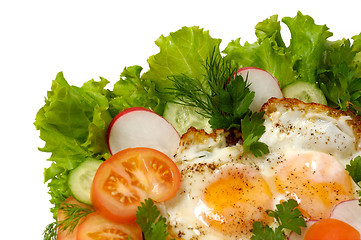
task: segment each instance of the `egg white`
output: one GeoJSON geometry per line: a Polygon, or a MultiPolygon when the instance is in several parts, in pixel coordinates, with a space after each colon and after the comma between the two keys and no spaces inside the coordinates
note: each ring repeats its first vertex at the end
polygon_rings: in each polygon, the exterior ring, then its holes
{"type": "MultiPolygon", "coordinates": [[[[224,239],[250,239],[252,233],[236,232],[229,237],[214,228],[202,217],[205,212],[214,213],[204,201],[204,189],[217,178],[222,169],[233,164],[237,167],[246,166],[257,170],[267,182],[272,193],[271,209],[275,209],[275,205],[292,197],[297,200],[297,196],[292,193],[287,194],[280,192],[274,180],[281,166],[287,162],[290,156],[294,154],[325,154],[336,160],[337,164],[326,170],[327,166],[323,165],[323,169],[315,168],[319,176],[322,171],[327,173],[328,178],[338,171],[343,171],[350,160],[361,154],[361,143],[352,117],[345,114],[335,114],[328,108],[310,104],[305,104],[296,100],[280,100],[272,99],[262,108],[265,112],[264,123],[266,130],[260,140],[268,145],[270,153],[257,158],[250,154],[243,154],[242,144],[227,144],[227,132],[219,130],[210,135],[191,130],[182,137],[182,142],[175,159],[182,176],[181,186],[176,196],[172,199],[159,205],[162,215],[166,216],[171,236],[183,239],[207,239],[211,240],[224,239]]],[[[353,194],[356,199],[357,186],[353,184],[353,194]]],[[[323,181],[322,176],[318,179],[310,178],[310,181],[323,181]]],[[[219,215],[220,221],[223,216],[219,215]]],[[[315,160],[315,165],[319,160],[315,160]]]]}

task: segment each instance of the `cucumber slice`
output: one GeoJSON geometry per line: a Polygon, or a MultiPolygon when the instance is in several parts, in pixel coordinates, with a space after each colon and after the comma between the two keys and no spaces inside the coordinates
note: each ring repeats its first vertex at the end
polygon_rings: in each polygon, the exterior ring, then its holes
{"type": "Polygon", "coordinates": [[[77,167],[75,169],[71,170],[68,176],[68,185],[74,198],[83,203],[90,205],[92,205],[90,194],[90,191],[94,176],[97,170],[103,161],[95,159],[88,159],[82,163],[77,167]]]}
{"type": "Polygon", "coordinates": [[[180,104],[172,103],[167,103],[164,112],[163,117],[169,122],[170,122],[180,135],[182,135],[192,126],[198,129],[203,129],[209,133],[212,131],[210,124],[208,123],[209,119],[197,113],[193,107],[185,106],[180,104]]]}
{"type": "Polygon", "coordinates": [[[285,98],[295,98],[307,103],[319,103],[327,106],[327,102],[325,97],[322,91],[314,84],[302,81],[298,81],[285,87],[282,91],[285,98]]]}

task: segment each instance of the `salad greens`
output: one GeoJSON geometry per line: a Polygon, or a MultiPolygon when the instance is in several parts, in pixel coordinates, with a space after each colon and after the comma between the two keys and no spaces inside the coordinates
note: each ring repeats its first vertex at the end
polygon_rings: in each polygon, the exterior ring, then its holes
{"type": "MultiPolygon", "coordinates": [[[[346,169],[349,173],[351,177],[355,183],[360,189],[361,187],[361,156],[358,156],[349,162],[351,163],[346,165],[346,169]]],[[[360,197],[359,202],[360,207],[361,205],[361,190],[359,190],[358,193],[360,197]]]]}
{"type": "Polygon", "coordinates": [[[290,45],[286,46],[284,41],[281,36],[281,23],[275,15],[257,24],[256,31],[257,41],[251,44],[247,42],[242,46],[239,39],[230,42],[224,51],[227,58],[234,62],[235,66],[242,67],[251,66],[261,68],[269,72],[278,79],[281,89],[297,81],[303,81],[312,83],[321,89],[326,97],[328,104],[333,107],[345,110],[352,106],[354,110],[360,110],[361,106],[361,45],[361,34],[352,37],[353,43],[348,39],[344,39],[336,41],[330,41],[327,39],[333,35],[326,25],[317,25],[311,17],[298,12],[297,16],[293,18],[287,17],[282,18],[282,22],[286,24],[291,34],[290,45]]]}
{"type": "Polygon", "coordinates": [[[288,201],[276,205],[276,210],[267,210],[267,214],[275,219],[278,225],[275,229],[273,229],[267,225],[264,226],[262,222],[254,222],[252,231],[253,235],[251,239],[254,240],[266,240],[270,239],[278,240],[282,240],[286,239],[285,230],[293,231],[297,233],[297,234],[301,234],[301,227],[306,227],[306,223],[300,211],[297,207],[298,207],[297,201],[293,199],[289,199],[288,201]]]}
{"type": "Polygon", "coordinates": [[[256,156],[262,156],[262,154],[269,152],[268,146],[258,141],[265,131],[263,113],[252,113],[249,108],[254,98],[254,92],[250,91],[248,81],[240,75],[233,74],[238,70],[232,67],[230,62],[226,61],[217,51],[212,51],[210,57],[206,59],[204,66],[205,74],[202,79],[191,77],[185,74],[177,75],[173,75],[169,77],[173,82],[173,87],[169,88],[172,95],[175,96],[175,103],[194,108],[196,112],[208,119],[212,129],[218,129],[222,128],[226,129],[235,128],[242,131],[243,141],[243,149],[244,153],[250,152],[256,156]]]}
{"type": "MultiPolygon", "coordinates": [[[[208,32],[198,27],[184,27],[168,36],[162,36],[155,42],[160,52],[148,58],[149,70],[143,73],[141,66],[131,66],[124,69],[112,90],[106,88],[110,81],[100,77],[100,81],[90,80],[79,87],[69,85],[62,72],[58,73],[45,100],[44,106],[38,111],[34,124],[40,132],[40,138],[46,143],[39,151],[51,153],[49,160],[52,164],[44,170],[44,181],[48,184],[54,218],[62,202],[71,195],[67,182],[69,172],[81,163],[90,158],[104,160],[110,156],[106,142],[107,128],[112,118],[123,109],[136,106],[150,108],[162,116],[166,104],[175,100],[174,96],[164,93],[175,85],[170,76],[184,74],[199,81],[203,86],[207,74],[204,66],[212,51],[221,56],[235,68],[250,66],[261,68],[269,72],[278,79],[281,89],[297,81],[308,82],[321,89],[327,100],[328,105],[343,110],[350,110],[361,116],[361,33],[349,39],[331,41],[327,39],[333,35],[326,25],[317,25],[312,18],[299,12],[296,17],[285,17],[281,20],[288,28],[291,34],[290,44],[287,46],[281,36],[281,23],[275,15],[257,24],[255,30],[257,42],[240,44],[240,38],[230,42],[224,50],[219,49],[221,39],[212,38],[208,32]]],[[[257,142],[257,135],[250,129],[247,133],[250,137],[249,143],[257,142]]]]}
{"type": "Polygon", "coordinates": [[[157,208],[152,199],[148,198],[143,202],[141,204],[138,208],[136,216],[137,218],[136,222],[142,230],[144,237],[144,239],[149,240],[164,240],[168,239],[169,234],[167,231],[166,219],[160,215],[160,211],[157,208]]]}

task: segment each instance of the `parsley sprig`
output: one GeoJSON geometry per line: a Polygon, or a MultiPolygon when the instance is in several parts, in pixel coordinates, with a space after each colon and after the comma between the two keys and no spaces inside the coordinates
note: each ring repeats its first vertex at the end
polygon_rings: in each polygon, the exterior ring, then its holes
{"type": "Polygon", "coordinates": [[[153,201],[149,198],[144,200],[138,208],[136,215],[136,222],[142,230],[143,234],[145,240],[166,240],[169,234],[167,231],[166,218],[160,215],[160,211],[157,208],[153,201]]]}
{"type": "MultiPolygon", "coordinates": [[[[349,162],[351,163],[346,165],[346,169],[349,173],[349,174],[358,187],[361,188],[361,156],[358,156],[354,159],[349,162]]],[[[360,203],[359,205],[361,206],[361,190],[359,190],[358,193],[360,197],[359,201],[360,203]]]]}
{"type": "Polygon", "coordinates": [[[265,131],[265,127],[261,127],[263,123],[263,113],[252,113],[249,108],[254,98],[254,92],[250,91],[248,81],[240,75],[235,74],[237,69],[233,67],[231,63],[225,60],[215,48],[204,63],[205,73],[204,78],[195,78],[184,74],[169,76],[170,80],[172,80],[174,84],[169,93],[175,96],[175,102],[187,106],[194,107],[198,113],[209,119],[212,129],[223,129],[237,128],[243,132],[244,152],[252,152],[256,157],[269,152],[266,144],[259,142],[260,138],[265,131]]]}
{"type": "Polygon", "coordinates": [[[78,224],[85,220],[86,216],[91,213],[95,211],[94,209],[82,207],[76,204],[67,203],[63,203],[59,208],[65,215],[66,216],[64,220],[58,221],[48,224],[43,234],[44,237],[43,240],[56,240],[58,231],[67,231],[72,232],[78,224]]]}
{"type": "Polygon", "coordinates": [[[289,199],[289,200],[276,205],[276,210],[268,210],[266,211],[269,216],[275,218],[279,226],[274,229],[266,225],[264,226],[262,222],[254,222],[252,231],[253,235],[251,239],[254,240],[282,240],[286,239],[285,230],[295,231],[297,234],[301,234],[301,227],[306,227],[305,221],[299,209],[297,208],[298,204],[294,199],[289,199]]]}
{"type": "Polygon", "coordinates": [[[351,44],[350,39],[341,41],[337,41],[331,44],[326,51],[321,69],[318,72],[318,84],[325,95],[330,106],[346,111],[346,110],[350,110],[360,115],[361,113],[356,110],[361,108],[361,78],[355,73],[357,68],[353,63],[357,52],[351,44]]]}

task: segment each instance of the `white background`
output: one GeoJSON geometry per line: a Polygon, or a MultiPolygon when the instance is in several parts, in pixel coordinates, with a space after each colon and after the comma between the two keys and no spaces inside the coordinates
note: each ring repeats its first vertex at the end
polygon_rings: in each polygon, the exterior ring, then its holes
{"type": "Polygon", "coordinates": [[[349,38],[361,32],[360,1],[337,1],[337,5],[330,1],[300,1],[252,1],[200,1],[196,0],[168,1],[151,0],[147,1],[118,1],[104,0],[100,1],[58,0],[29,0],[23,1],[13,0],[0,2],[0,124],[2,137],[0,159],[0,193],[1,239],[20,239],[40,240],[45,226],[52,221],[46,186],[43,182],[43,169],[49,165],[47,154],[39,152],[36,148],[44,146],[33,124],[36,113],[43,105],[45,96],[51,86],[51,82],[59,71],[63,71],[65,77],[71,85],[81,86],[84,82],[93,78],[98,80],[100,75],[111,81],[109,88],[117,81],[124,67],[137,64],[147,70],[147,58],[157,53],[158,49],[154,42],[161,34],[166,35],[183,27],[196,25],[210,31],[211,37],[223,39],[221,47],[223,49],[229,41],[241,37],[241,41],[255,41],[254,27],[259,22],[277,13],[280,19],[285,16],[295,17],[298,10],[314,18],[317,24],[326,24],[335,35],[330,39],[349,38]]]}

